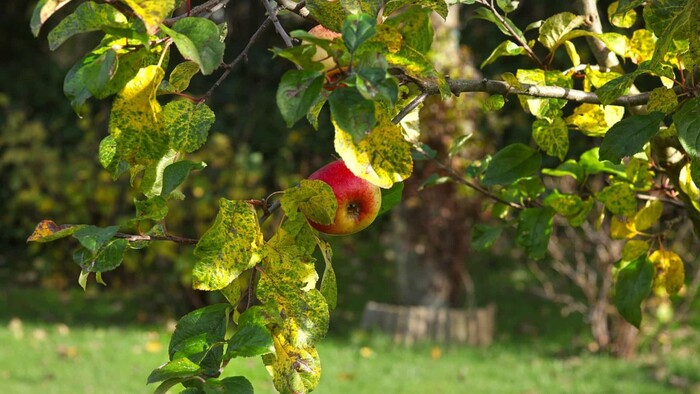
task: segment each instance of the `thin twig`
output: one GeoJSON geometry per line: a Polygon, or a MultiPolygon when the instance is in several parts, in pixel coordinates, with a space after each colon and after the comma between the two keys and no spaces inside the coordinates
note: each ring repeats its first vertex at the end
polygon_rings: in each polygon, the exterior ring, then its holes
{"type": "Polygon", "coordinates": [[[115,234],[115,238],[119,238],[126,239],[130,242],[145,241],[170,241],[181,244],[197,244],[199,240],[197,239],[188,238],[172,235],[159,236],[155,235],[143,235],[120,233],[115,234]]]}
{"type": "Polygon", "coordinates": [[[186,17],[197,16],[201,16],[205,14],[210,14],[215,12],[226,5],[230,0],[210,0],[202,4],[191,9],[189,13],[186,13],[175,17],[169,18],[162,22],[167,26],[171,26],[177,21],[186,17]]]}
{"type": "Polygon", "coordinates": [[[272,7],[268,0],[261,0],[267,11],[268,16],[274,25],[277,32],[282,38],[284,42],[287,47],[292,47],[293,45],[292,41],[290,37],[286,31],[282,26],[277,16],[278,10],[272,7]]]}
{"type": "Polygon", "coordinates": [[[393,124],[397,124],[411,112],[419,106],[430,94],[426,92],[424,92],[415,98],[395,116],[392,120],[393,124]]]}
{"type": "Polygon", "coordinates": [[[310,15],[310,11],[305,6],[306,1],[295,2],[291,0],[275,0],[279,6],[304,18],[314,20],[310,15]]]}
{"type": "Polygon", "coordinates": [[[270,206],[265,208],[263,214],[259,219],[259,223],[261,224],[265,222],[271,215],[271,214],[281,206],[280,200],[275,200],[270,206]]]}
{"type": "Polygon", "coordinates": [[[272,23],[270,17],[267,17],[250,39],[248,43],[238,56],[230,63],[224,65],[225,70],[219,78],[199,100],[200,103],[209,99],[213,92],[228,76],[231,72],[238,64],[241,61],[247,57],[248,52],[252,46],[259,38],[265,30],[267,30],[272,23]]]}

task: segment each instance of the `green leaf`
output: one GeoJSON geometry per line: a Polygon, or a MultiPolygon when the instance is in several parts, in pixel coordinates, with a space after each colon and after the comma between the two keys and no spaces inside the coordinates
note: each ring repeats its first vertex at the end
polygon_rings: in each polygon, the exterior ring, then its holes
{"type": "Polygon", "coordinates": [[[253,386],[244,376],[237,376],[235,377],[228,377],[220,380],[208,378],[203,387],[204,394],[229,393],[232,394],[254,394],[253,386]]]}
{"type": "Polygon", "coordinates": [[[566,37],[575,29],[585,23],[585,17],[576,15],[568,12],[563,12],[552,16],[545,20],[541,26],[538,41],[541,43],[552,52],[565,41],[570,38],[566,37]]]}
{"type": "Polygon", "coordinates": [[[202,290],[218,290],[224,288],[244,271],[252,267],[261,260],[261,251],[263,244],[263,237],[258,222],[257,214],[251,205],[243,201],[235,201],[220,199],[219,204],[220,209],[213,225],[200,239],[195,248],[194,253],[197,260],[193,269],[193,287],[202,290]]]}
{"type": "Polygon", "coordinates": [[[143,22],[147,29],[148,34],[152,35],[156,33],[163,20],[169,16],[175,7],[175,0],[123,0],[136,14],[143,22]]]}
{"type": "Polygon", "coordinates": [[[615,305],[622,316],[627,321],[639,329],[642,318],[641,303],[649,294],[651,290],[654,276],[654,266],[644,255],[628,264],[618,272],[613,299],[615,305]]]}
{"type": "Polygon", "coordinates": [[[684,149],[690,157],[696,160],[700,157],[700,97],[696,97],[688,101],[672,116],[677,129],[678,137],[684,149]]]}
{"type": "Polygon", "coordinates": [[[636,115],[623,120],[613,125],[606,134],[600,147],[599,155],[602,160],[609,160],[615,163],[619,163],[623,157],[631,156],[641,151],[645,144],[658,132],[660,124],[664,117],[664,114],[660,112],[650,112],[652,113],[641,115],[636,115]]]}
{"type": "Polygon", "coordinates": [[[78,284],[82,287],[85,292],[86,289],[87,281],[89,277],[90,272],[85,270],[81,270],[81,272],[79,275],[78,284]]]}
{"type": "Polygon", "coordinates": [[[584,171],[585,175],[589,175],[601,173],[607,173],[624,178],[627,176],[624,165],[618,164],[614,164],[608,160],[599,160],[599,148],[596,147],[584,152],[580,157],[579,163],[584,171]]]}
{"type": "Polygon", "coordinates": [[[524,42],[528,42],[527,41],[522,32],[509,18],[503,16],[503,20],[495,16],[493,12],[486,8],[482,7],[475,10],[473,17],[491,22],[495,24],[504,35],[514,37],[524,42]],[[511,31],[514,33],[513,35],[511,31]]]}
{"type": "Polygon", "coordinates": [[[481,183],[485,186],[502,185],[511,184],[519,179],[529,177],[537,174],[541,164],[541,156],[538,152],[524,144],[516,143],[507,146],[495,154],[489,163],[481,183]]]}
{"type": "Polygon", "coordinates": [[[384,24],[391,26],[400,31],[406,45],[423,54],[427,54],[432,45],[434,32],[430,18],[430,11],[426,9],[418,7],[408,7],[403,11],[390,17],[384,21],[384,24]]]}
{"type": "Polygon", "coordinates": [[[448,13],[448,9],[447,4],[444,0],[386,0],[384,8],[384,15],[390,15],[397,10],[407,5],[412,6],[418,6],[422,7],[427,8],[434,11],[444,19],[446,19],[448,13]]]}
{"type": "Polygon", "coordinates": [[[368,134],[375,126],[377,122],[375,116],[375,104],[371,101],[365,99],[357,90],[349,88],[342,88],[334,91],[330,96],[328,100],[329,101],[332,118],[335,124],[353,137],[354,142],[358,142],[368,134]]]}
{"type": "Polygon", "coordinates": [[[228,346],[223,360],[226,360],[237,357],[252,357],[269,353],[274,351],[272,335],[266,325],[271,322],[271,318],[268,313],[262,306],[253,306],[247,310],[239,317],[238,326],[234,334],[228,341],[228,346]]]}
{"type": "Polygon", "coordinates": [[[678,98],[674,90],[663,87],[652,89],[647,105],[647,109],[650,113],[656,111],[661,112],[667,115],[675,111],[678,106],[678,98]]]}
{"type": "Polygon", "coordinates": [[[163,69],[157,66],[149,66],[139,70],[135,77],[125,85],[113,102],[109,125],[110,134],[113,138],[117,148],[116,159],[125,161],[131,165],[148,165],[158,161],[168,151],[169,136],[163,125],[160,105],[155,99],[156,89],[163,77],[164,73],[163,69]]]}
{"type": "Polygon", "coordinates": [[[482,108],[486,111],[496,111],[502,109],[505,104],[505,99],[503,95],[498,94],[494,94],[489,96],[483,103],[482,108]]]}
{"type": "Polygon", "coordinates": [[[48,34],[49,48],[54,50],[71,37],[76,34],[112,28],[117,29],[127,29],[128,25],[126,17],[116,10],[113,6],[106,4],[99,4],[91,1],[80,4],[76,10],[65,18],[48,34]]]}
{"type": "Polygon", "coordinates": [[[533,138],[540,148],[544,150],[548,155],[556,157],[563,161],[569,149],[569,141],[568,128],[566,122],[560,117],[556,117],[551,121],[544,119],[537,119],[533,122],[532,129],[533,138]]]}
{"type": "Polygon", "coordinates": [[[310,15],[320,24],[329,29],[337,32],[341,31],[345,19],[348,14],[343,8],[341,3],[337,1],[317,0],[306,0],[306,7],[309,11],[310,15]]]}
{"type": "Polygon", "coordinates": [[[177,156],[177,152],[170,150],[157,162],[145,168],[143,176],[140,184],[139,189],[146,197],[151,198],[161,195],[163,183],[163,176],[165,168],[170,165],[173,164],[177,156]]]}
{"type": "Polygon", "coordinates": [[[215,114],[206,104],[202,103],[195,104],[189,100],[174,100],[165,105],[162,115],[165,127],[170,137],[170,147],[177,151],[190,153],[199,149],[206,141],[208,136],[209,130],[215,121],[215,114]]]}
{"type": "Polygon", "coordinates": [[[636,194],[632,186],[627,183],[618,182],[607,186],[596,194],[596,199],[602,202],[609,211],[617,215],[629,216],[634,214],[637,205],[636,198],[636,194]]]}
{"type": "Polygon", "coordinates": [[[400,203],[402,199],[402,195],[404,187],[404,182],[396,182],[391,188],[387,189],[382,189],[382,201],[380,209],[377,215],[378,216],[388,212],[400,203]]]}
{"type": "Polygon", "coordinates": [[[178,49],[185,59],[193,61],[199,65],[202,74],[208,75],[218,68],[222,62],[225,44],[220,41],[219,36],[219,31],[217,25],[209,19],[196,17],[186,17],[179,20],[170,28],[161,24],[161,28],[168,36],[172,37],[178,49]]]}
{"type": "Polygon", "coordinates": [[[576,194],[563,194],[555,189],[552,193],[545,198],[543,202],[545,206],[550,207],[555,210],[557,214],[567,217],[573,216],[580,212],[583,207],[583,202],[580,196],[576,194]]]}
{"type": "Polygon", "coordinates": [[[320,287],[320,292],[324,297],[328,305],[328,309],[332,312],[337,306],[337,279],[332,264],[332,250],[331,245],[317,237],[316,240],[319,248],[324,259],[325,265],[324,272],[320,287]]]}
{"type": "Polygon", "coordinates": [[[288,127],[292,127],[298,120],[305,116],[315,103],[323,88],[324,76],[319,71],[307,70],[288,70],[282,77],[276,95],[276,99],[277,105],[288,127]]]}
{"type": "Polygon", "coordinates": [[[536,259],[542,259],[546,254],[553,223],[554,210],[550,208],[526,208],[520,212],[518,219],[517,233],[517,237],[516,241],[518,245],[524,248],[529,258],[536,259]]]}
{"type": "Polygon", "coordinates": [[[489,56],[489,57],[482,62],[480,66],[483,69],[485,66],[494,62],[499,58],[503,56],[514,56],[525,55],[526,53],[525,49],[517,44],[509,40],[504,41],[495,48],[489,56]]]}
{"type": "Polygon", "coordinates": [[[163,176],[163,184],[160,196],[166,197],[174,190],[183,183],[192,170],[200,170],[207,166],[204,162],[195,162],[184,160],[169,165],[164,169],[163,176]]]}
{"type": "MultiPolygon", "coordinates": [[[[74,252],[73,257],[74,262],[80,266],[85,271],[98,273],[112,270],[116,268],[122,263],[124,253],[130,242],[126,239],[114,239],[107,242],[106,245],[95,251],[88,250],[87,248],[80,248],[74,252]]],[[[102,277],[97,277],[99,283],[102,277]]]]}
{"type": "Polygon", "coordinates": [[[76,230],[72,235],[87,249],[92,252],[95,253],[110,241],[119,230],[119,226],[113,226],[102,228],[90,225],[91,226],[86,226],[76,230]]]}
{"type": "Polygon", "coordinates": [[[622,255],[622,261],[631,261],[635,260],[641,256],[645,255],[649,252],[650,246],[649,241],[631,239],[626,242],[623,248],[622,255]]]}
{"type": "Polygon", "coordinates": [[[186,358],[203,368],[206,374],[218,373],[223,357],[223,346],[232,306],[228,304],[214,304],[193,311],[182,317],[178,322],[170,340],[168,352],[171,361],[186,358]]]}
{"type": "Polygon", "coordinates": [[[185,91],[189,85],[192,77],[200,71],[199,65],[193,61],[187,61],[177,65],[170,74],[169,81],[162,84],[158,93],[179,93],[185,91]]]}
{"type": "Polygon", "coordinates": [[[403,181],[411,175],[413,167],[413,161],[411,155],[411,145],[404,139],[401,127],[388,122],[380,123],[358,142],[356,142],[354,136],[342,128],[338,123],[334,121],[335,131],[335,139],[334,143],[335,149],[346,165],[354,174],[382,188],[391,188],[394,183],[403,181]]]}
{"type": "Polygon", "coordinates": [[[30,23],[31,30],[34,36],[37,37],[43,24],[56,12],[72,0],[39,0],[36,5],[33,11],[30,23]]]}
{"type": "Polygon", "coordinates": [[[503,231],[503,227],[493,227],[481,223],[477,223],[472,227],[471,240],[471,246],[476,250],[481,251],[489,249],[500,237],[503,231]]]}
{"type": "Polygon", "coordinates": [[[608,82],[595,91],[603,105],[611,104],[614,100],[628,93],[629,89],[632,85],[637,76],[638,76],[642,73],[637,70],[636,71],[623,75],[608,82]]]}
{"type": "Polygon", "coordinates": [[[329,225],[333,223],[335,216],[338,203],[332,188],[324,182],[319,180],[302,180],[298,186],[286,190],[280,201],[285,214],[292,220],[296,217],[299,211],[310,220],[320,224],[329,225]]]}
{"type": "Polygon", "coordinates": [[[28,237],[27,242],[37,242],[42,243],[49,242],[73,235],[78,230],[87,226],[83,225],[58,225],[54,222],[50,220],[43,220],[37,224],[32,234],[28,237]]]}
{"type": "Polygon", "coordinates": [[[136,220],[148,220],[161,221],[168,213],[167,201],[162,196],[156,196],[145,200],[141,200],[135,199],[134,202],[136,209],[136,220]]]}
{"type": "MultiPolygon", "coordinates": [[[[153,370],[148,377],[147,382],[148,384],[174,379],[180,379],[197,376],[205,370],[189,359],[182,357],[169,362],[153,370]]],[[[179,380],[176,384],[180,382],[179,380]]]]}
{"type": "Polygon", "coordinates": [[[350,14],[345,20],[342,31],[344,43],[350,53],[354,53],[358,47],[371,38],[376,34],[376,18],[368,14],[362,13],[358,14],[350,14]]]}
{"type": "Polygon", "coordinates": [[[571,176],[574,180],[578,180],[582,179],[584,175],[584,171],[581,165],[574,160],[570,159],[561,164],[557,167],[553,169],[551,168],[543,168],[541,172],[545,175],[556,177],[571,176]]]}

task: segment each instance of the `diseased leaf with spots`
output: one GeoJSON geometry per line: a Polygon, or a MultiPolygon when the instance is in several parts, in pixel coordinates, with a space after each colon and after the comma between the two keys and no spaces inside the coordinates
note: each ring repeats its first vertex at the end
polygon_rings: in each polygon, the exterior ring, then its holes
{"type": "Polygon", "coordinates": [[[193,61],[199,65],[202,74],[209,75],[219,67],[222,62],[225,45],[219,38],[219,30],[216,24],[209,19],[197,17],[186,17],[179,20],[173,24],[172,29],[162,24],[161,28],[166,34],[172,38],[181,54],[185,59],[193,61]]]}
{"type": "Polygon", "coordinates": [[[208,136],[209,130],[215,121],[215,114],[206,104],[202,103],[195,104],[189,100],[174,100],[165,105],[162,116],[164,121],[165,128],[170,137],[170,147],[177,151],[190,153],[199,149],[206,141],[208,136]]]}
{"type": "Polygon", "coordinates": [[[86,226],[84,225],[58,225],[51,220],[43,220],[37,224],[32,234],[28,237],[27,242],[37,242],[42,243],[49,242],[66,237],[70,236],[78,230],[86,226]]]}
{"type": "Polygon", "coordinates": [[[603,105],[608,105],[618,98],[628,93],[629,89],[635,81],[636,77],[642,73],[637,70],[636,71],[623,75],[607,82],[595,91],[603,105]]]}
{"type": "Polygon", "coordinates": [[[34,36],[38,37],[41,28],[46,21],[56,12],[72,0],[39,0],[36,5],[33,11],[30,23],[31,30],[34,36]]]}
{"type": "Polygon", "coordinates": [[[121,90],[113,102],[109,125],[109,131],[116,144],[116,158],[125,161],[131,165],[149,165],[159,160],[167,151],[170,138],[163,124],[161,107],[155,98],[155,92],[164,75],[163,69],[157,66],[149,66],[139,70],[135,77],[121,90]]]}
{"type": "Polygon", "coordinates": [[[159,88],[158,94],[171,93],[181,93],[187,89],[193,76],[195,76],[200,70],[199,65],[193,61],[186,61],[179,64],[173,69],[167,82],[164,81],[159,88]]]}
{"type": "Polygon", "coordinates": [[[197,260],[193,269],[193,287],[202,290],[218,290],[227,286],[243,272],[252,267],[262,259],[263,237],[258,222],[257,214],[251,205],[243,201],[220,199],[219,204],[219,211],[213,225],[204,234],[195,247],[194,254],[197,260]]]}
{"type": "Polygon", "coordinates": [[[325,266],[323,276],[321,281],[320,290],[321,293],[324,297],[328,305],[328,309],[332,312],[337,306],[337,279],[332,264],[332,250],[331,245],[317,237],[316,240],[324,260],[325,266]]]}
{"type": "Polygon", "coordinates": [[[568,39],[573,38],[570,33],[585,23],[585,17],[576,15],[568,12],[565,12],[556,14],[546,19],[540,27],[540,33],[538,37],[539,42],[552,51],[555,49],[568,39]]]}
{"type": "Polygon", "coordinates": [[[434,31],[430,19],[430,11],[426,9],[417,7],[408,7],[403,11],[393,15],[383,23],[393,27],[401,32],[405,44],[423,54],[427,54],[432,45],[434,31]]]}
{"type": "Polygon", "coordinates": [[[386,0],[384,8],[384,15],[389,15],[395,11],[406,5],[413,6],[418,6],[422,7],[427,8],[434,11],[444,19],[447,17],[448,11],[447,3],[443,0],[386,0]]]}
{"type": "Polygon", "coordinates": [[[298,347],[288,343],[280,333],[276,333],[274,336],[275,353],[262,356],[262,359],[268,371],[272,376],[272,380],[275,388],[278,392],[286,394],[297,393],[306,393],[310,392],[316,388],[320,379],[321,373],[321,369],[320,360],[316,349],[310,346],[306,347],[298,347]]]}
{"type": "Polygon", "coordinates": [[[667,115],[673,112],[678,107],[678,98],[674,90],[663,87],[652,89],[647,106],[648,111],[653,112],[658,111],[667,115]]]}
{"type": "Polygon", "coordinates": [[[288,218],[293,220],[300,211],[308,219],[320,224],[329,225],[333,223],[337,207],[337,200],[333,191],[329,185],[322,181],[318,180],[302,180],[298,186],[286,190],[280,201],[283,209],[288,218]]]}
{"type": "Polygon", "coordinates": [[[128,30],[129,26],[126,17],[118,11],[113,6],[106,4],[100,4],[93,2],[86,2],[79,5],[74,12],[65,18],[48,34],[49,48],[53,51],[71,37],[77,34],[100,30],[111,31],[128,30]]]}
{"type": "MultiPolygon", "coordinates": [[[[518,69],[516,75],[519,82],[541,86],[556,86],[566,88],[573,88],[573,83],[571,77],[566,75],[559,71],[536,69],[518,69]]],[[[542,98],[531,97],[519,94],[518,98],[523,108],[538,118],[546,118],[550,120],[556,116],[560,116],[560,111],[567,103],[565,99],[542,98]]]]}
{"type": "Polygon", "coordinates": [[[656,275],[654,280],[655,286],[663,288],[671,295],[675,294],[681,289],[684,284],[685,278],[685,272],[683,262],[679,255],[669,250],[655,250],[648,258],[653,264],[656,270],[656,275]]]}
{"type": "Polygon", "coordinates": [[[361,141],[364,137],[368,135],[376,125],[377,121],[375,114],[375,106],[374,102],[366,99],[355,89],[349,88],[342,88],[334,91],[329,97],[328,101],[330,105],[332,120],[337,127],[352,135],[353,139],[356,143],[361,141]]]}
{"type": "Polygon", "coordinates": [[[148,34],[152,35],[156,33],[162,21],[168,17],[175,8],[175,0],[123,0],[136,14],[143,22],[147,29],[148,34]]]}
{"type": "Polygon", "coordinates": [[[624,114],[624,107],[609,105],[605,106],[594,104],[584,103],[574,109],[574,113],[566,118],[567,123],[576,127],[585,135],[593,137],[600,137],[605,135],[609,129],[623,118],[624,114]]]}
{"type": "Polygon", "coordinates": [[[551,121],[547,119],[537,119],[533,122],[532,129],[533,138],[540,148],[544,150],[548,155],[556,157],[563,161],[569,149],[569,141],[568,128],[566,122],[560,117],[554,117],[551,121]]]}
{"type": "Polygon", "coordinates": [[[621,182],[619,182],[607,186],[596,194],[596,198],[604,204],[606,209],[617,215],[629,216],[635,213],[637,204],[636,201],[636,193],[630,184],[621,182]]]}
{"type": "Polygon", "coordinates": [[[390,188],[394,183],[403,181],[411,175],[413,166],[411,154],[411,146],[404,138],[400,127],[385,121],[380,123],[357,143],[352,135],[335,122],[335,139],[334,143],[335,149],[346,165],[355,175],[383,188],[390,188]]]}
{"type": "Polygon", "coordinates": [[[575,194],[563,194],[555,189],[552,193],[545,198],[543,202],[545,206],[551,207],[556,213],[565,217],[576,215],[583,207],[583,202],[580,196],[575,194]]]}
{"type": "Polygon", "coordinates": [[[605,135],[600,147],[599,153],[601,160],[608,160],[615,163],[619,163],[623,157],[631,156],[641,151],[643,147],[659,130],[660,124],[664,117],[664,114],[660,112],[650,112],[652,113],[641,115],[636,115],[623,120],[612,126],[605,135]]]}
{"type": "Polygon", "coordinates": [[[541,156],[538,152],[524,144],[516,143],[505,147],[495,154],[489,163],[481,182],[484,186],[503,185],[511,184],[519,179],[529,177],[537,174],[541,164],[541,156]]]}
{"type": "Polygon", "coordinates": [[[645,256],[641,256],[628,264],[618,272],[615,285],[615,291],[613,297],[613,302],[622,316],[631,324],[639,329],[642,319],[641,303],[649,294],[651,290],[654,277],[654,266],[645,256]]]}
{"type": "Polygon", "coordinates": [[[146,197],[150,198],[161,195],[163,184],[163,178],[164,172],[167,167],[175,162],[177,154],[174,150],[169,150],[157,163],[147,166],[144,170],[139,189],[146,197]]]}
{"type": "Polygon", "coordinates": [[[136,215],[135,220],[151,220],[158,221],[164,219],[168,212],[167,201],[162,197],[157,196],[144,200],[135,199],[134,204],[136,208],[136,215]]]}
{"type": "Polygon", "coordinates": [[[348,14],[342,6],[341,2],[337,1],[317,0],[307,0],[305,4],[311,16],[323,26],[335,32],[340,32],[342,28],[345,19],[348,14]]]}
{"type": "Polygon", "coordinates": [[[633,26],[636,21],[636,17],[637,15],[635,10],[631,9],[624,12],[617,12],[617,10],[620,2],[616,1],[609,5],[607,10],[609,22],[614,26],[621,28],[629,28],[633,26]]]}
{"type": "Polygon", "coordinates": [[[542,259],[546,254],[548,244],[552,229],[554,211],[550,208],[546,207],[544,208],[527,208],[521,211],[518,217],[517,234],[516,243],[525,249],[528,257],[535,259],[542,259]]]}

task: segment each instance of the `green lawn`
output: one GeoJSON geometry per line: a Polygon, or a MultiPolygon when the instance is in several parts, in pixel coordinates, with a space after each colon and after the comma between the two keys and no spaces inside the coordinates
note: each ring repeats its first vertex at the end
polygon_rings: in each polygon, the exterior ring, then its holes
{"type": "MultiPolygon", "coordinates": [[[[544,335],[531,337],[502,335],[496,344],[488,348],[419,346],[411,349],[394,346],[384,338],[358,334],[329,338],[318,345],[324,371],[317,393],[411,394],[426,393],[669,393],[700,392],[700,364],[697,333],[689,329],[682,346],[669,352],[665,360],[656,360],[645,354],[632,361],[619,360],[568,348],[567,342],[544,335]]],[[[168,325],[172,329],[172,322],[140,325],[131,322],[144,320],[137,301],[121,305],[107,294],[95,296],[76,293],[67,300],[45,291],[21,291],[0,295],[0,393],[150,393],[156,386],[146,386],[145,381],[149,371],[167,360],[168,325]]],[[[260,359],[234,359],[227,367],[226,376],[244,375],[252,381],[257,393],[275,393],[260,359]]]]}

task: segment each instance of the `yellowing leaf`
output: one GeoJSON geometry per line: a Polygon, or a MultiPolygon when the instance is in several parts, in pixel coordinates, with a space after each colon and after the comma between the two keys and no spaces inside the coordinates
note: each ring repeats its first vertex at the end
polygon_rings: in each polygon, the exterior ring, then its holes
{"type": "Polygon", "coordinates": [[[648,112],[658,111],[668,115],[678,107],[678,99],[674,90],[669,88],[660,87],[652,90],[647,107],[648,112]]]}
{"type": "Polygon", "coordinates": [[[412,172],[413,164],[411,154],[411,145],[404,139],[399,126],[386,122],[382,122],[357,143],[354,140],[352,135],[335,124],[335,149],[347,166],[355,175],[383,188],[390,188],[395,182],[399,182],[409,177],[412,172]]]}
{"type": "Polygon", "coordinates": [[[630,240],[625,243],[623,248],[622,255],[622,261],[632,261],[636,259],[649,251],[650,246],[648,241],[640,240],[630,240]]]}
{"type": "Polygon", "coordinates": [[[262,255],[263,237],[258,222],[257,214],[251,205],[243,201],[220,199],[219,204],[219,212],[212,227],[201,237],[194,251],[197,261],[193,269],[193,287],[202,290],[218,290],[227,286],[243,272],[252,267],[261,260],[262,255]]]}
{"type": "Polygon", "coordinates": [[[337,207],[337,200],[331,187],[323,181],[315,180],[302,180],[298,186],[286,190],[280,201],[283,209],[285,213],[290,219],[294,219],[300,210],[309,220],[318,223],[328,225],[333,223],[337,207]]]}
{"type": "Polygon", "coordinates": [[[696,210],[700,211],[700,190],[697,186],[693,181],[691,175],[691,164],[687,163],[681,170],[679,174],[678,181],[680,187],[683,192],[687,194],[693,205],[696,210]]]}
{"type": "Polygon", "coordinates": [[[624,114],[624,107],[611,105],[605,106],[594,104],[585,103],[574,109],[573,114],[566,118],[566,122],[571,125],[576,126],[583,134],[594,137],[599,137],[604,135],[610,128],[613,125],[621,120],[624,114]]]}
{"type": "Polygon", "coordinates": [[[163,20],[169,16],[175,7],[175,0],[123,0],[136,14],[144,23],[147,29],[148,34],[152,35],[156,33],[163,20]]]}
{"type": "Polygon", "coordinates": [[[54,222],[50,220],[43,220],[36,226],[32,234],[28,237],[27,242],[39,242],[41,243],[48,242],[72,235],[76,231],[86,226],[83,225],[58,225],[54,222]]]}
{"type": "Polygon", "coordinates": [[[547,119],[538,119],[533,122],[532,129],[533,138],[540,148],[544,150],[548,155],[556,157],[563,161],[569,149],[569,139],[567,123],[560,117],[554,117],[551,122],[547,119]]]}
{"type": "Polygon", "coordinates": [[[140,69],[134,78],[130,80],[118,94],[113,102],[109,125],[109,130],[116,145],[116,157],[127,162],[132,165],[148,165],[157,161],[168,151],[169,136],[164,127],[161,114],[162,110],[160,105],[155,98],[156,89],[164,77],[164,72],[161,67],[153,65],[140,69]]]}
{"type": "Polygon", "coordinates": [[[596,194],[596,198],[603,203],[608,210],[614,214],[626,216],[632,215],[636,210],[636,196],[634,190],[630,184],[620,182],[609,185],[596,194]]]}
{"type": "Polygon", "coordinates": [[[629,28],[633,26],[636,20],[636,12],[633,8],[622,13],[617,13],[619,1],[615,1],[609,5],[607,10],[608,14],[608,19],[612,25],[617,27],[624,28],[629,28]]]}
{"type": "Polygon", "coordinates": [[[660,219],[663,209],[663,203],[657,200],[653,200],[655,201],[650,201],[641,209],[635,214],[634,220],[635,228],[639,231],[644,231],[648,229],[654,225],[660,219]]]}
{"type": "Polygon", "coordinates": [[[653,55],[656,41],[656,38],[652,32],[644,29],[641,29],[634,32],[629,42],[628,52],[626,54],[636,65],[648,60],[651,60],[653,55]]]}
{"type": "Polygon", "coordinates": [[[311,346],[305,347],[296,347],[288,343],[282,334],[278,332],[273,335],[273,341],[275,349],[274,353],[267,354],[262,356],[263,361],[269,373],[271,374],[274,386],[278,392],[287,394],[296,393],[308,393],[314,390],[317,386],[320,379],[321,371],[320,359],[315,348],[311,346]]]}
{"type": "Polygon", "coordinates": [[[612,239],[627,239],[632,238],[638,234],[634,226],[633,220],[628,220],[624,222],[616,217],[611,217],[611,227],[610,231],[612,239]]]}
{"type": "MultiPolygon", "coordinates": [[[[614,72],[602,72],[592,68],[589,65],[586,69],[586,84],[589,84],[596,88],[599,88],[604,85],[608,82],[615,79],[620,77],[621,74],[614,72]]],[[[588,87],[587,91],[591,91],[588,87]]]]}
{"type": "Polygon", "coordinates": [[[669,294],[676,294],[682,287],[685,280],[685,272],[683,262],[680,256],[671,251],[665,250],[656,250],[649,257],[649,259],[654,265],[656,269],[655,286],[663,287],[669,294]]]}

